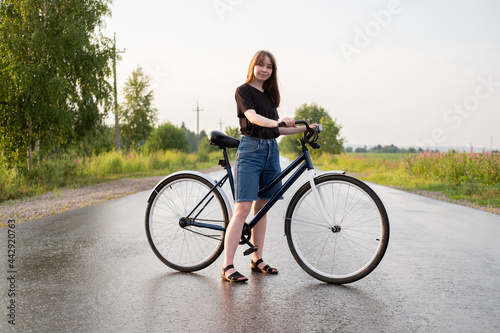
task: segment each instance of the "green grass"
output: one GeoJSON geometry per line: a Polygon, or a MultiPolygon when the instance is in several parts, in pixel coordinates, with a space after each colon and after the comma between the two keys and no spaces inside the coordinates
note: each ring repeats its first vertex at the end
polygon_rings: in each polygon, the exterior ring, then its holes
{"type": "Polygon", "coordinates": [[[201,153],[191,154],[175,151],[161,151],[149,154],[139,153],[134,151],[126,152],[121,151],[104,153],[97,156],[81,157],[66,155],[44,160],[40,164],[36,163],[32,171],[28,173],[22,172],[15,168],[10,168],[0,160],[0,202],[13,199],[18,199],[38,195],[61,188],[74,188],[120,178],[136,178],[165,175],[181,170],[198,170],[215,166],[222,156],[220,152],[205,154],[201,153]]]}
{"type": "Polygon", "coordinates": [[[419,154],[373,154],[368,153],[332,155],[324,154],[313,161],[316,167],[323,170],[335,169],[344,170],[363,180],[385,185],[393,186],[412,191],[416,189],[430,191],[441,192],[451,199],[462,199],[478,205],[500,208],[500,154],[488,152],[478,153],[453,152],[443,153],[433,153],[427,152],[419,154]]]}
{"type": "MultiPolygon", "coordinates": [[[[500,208],[500,153],[448,152],[448,153],[395,154],[355,153],[335,155],[325,154],[313,159],[316,168],[324,170],[344,170],[366,181],[392,186],[411,191],[420,190],[441,192],[451,199],[464,199],[474,204],[500,208]]],[[[98,156],[80,157],[66,155],[36,163],[31,173],[24,173],[14,168],[10,168],[0,160],[0,202],[8,200],[38,195],[61,188],[75,188],[94,183],[120,178],[136,178],[165,175],[181,170],[198,170],[215,166],[222,155],[219,151],[208,154],[190,154],[174,151],[165,151],[148,154],[133,151],[127,152],[107,152],[98,156]]]]}

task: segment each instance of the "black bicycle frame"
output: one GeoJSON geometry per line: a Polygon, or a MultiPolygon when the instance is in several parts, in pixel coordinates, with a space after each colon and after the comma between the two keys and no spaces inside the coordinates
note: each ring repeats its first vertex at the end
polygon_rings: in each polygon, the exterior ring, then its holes
{"type": "MultiPolygon", "coordinates": [[[[310,156],[308,149],[303,145],[302,154],[278,175],[265,187],[258,192],[259,197],[268,191],[281,181],[296,168],[299,167],[293,174],[280,188],[253,218],[248,224],[248,228],[252,229],[269,210],[282,196],[301,175],[306,171],[314,168],[310,156]]],[[[224,155],[224,159],[223,166],[226,171],[226,175],[212,187],[207,194],[186,218],[188,220],[184,223],[188,225],[216,230],[226,231],[226,228],[216,225],[196,222],[196,218],[199,214],[192,218],[189,218],[196,210],[208,197],[215,189],[217,186],[221,187],[224,185],[225,181],[229,179],[231,191],[234,199],[234,182],[229,161],[227,154],[226,149],[223,149],[224,155]]],[[[205,205],[206,206],[213,198],[212,196],[205,205]]]]}

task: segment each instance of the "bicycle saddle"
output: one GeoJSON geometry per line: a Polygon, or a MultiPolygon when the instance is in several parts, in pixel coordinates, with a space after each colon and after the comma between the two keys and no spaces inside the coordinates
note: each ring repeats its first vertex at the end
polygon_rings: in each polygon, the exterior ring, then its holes
{"type": "Polygon", "coordinates": [[[210,144],[218,146],[220,149],[229,148],[237,148],[239,145],[240,141],[234,138],[230,137],[223,133],[219,131],[211,131],[208,137],[210,144]]]}

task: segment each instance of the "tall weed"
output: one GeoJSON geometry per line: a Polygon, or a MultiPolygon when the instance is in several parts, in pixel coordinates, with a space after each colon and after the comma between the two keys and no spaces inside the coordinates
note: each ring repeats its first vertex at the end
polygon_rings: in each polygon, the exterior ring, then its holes
{"type": "Polygon", "coordinates": [[[500,207],[500,153],[491,152],[475,153],[472,149],[468,153],[464,151],[460,152],[451,151],[447,153],[424,152],[419,154],[385,154],[350,154],[334,155],[324,154],[313,162],[317,167],[324,170],[338,169],[347,171],[362,179],[382,184],[398,186],[407,189],[418,189],[442,192],[451,198],[468,200],[476,204],[500,207]]]}
{"type": "Polygon", "coordinates": [[[139,177],[165,175],[184,169],[194,170],[212,167],[217,165],[217,161],[221,156],[220,152],[206,154],[187,154],[182,152],[169,150],[150,153],[133,151],[107,152],[97,155],[82,157],[71,155],[66,155],[44,159],[29,172],[23,172],[16,168],[9,167],[0,160],[0,202],[11,199],[16,199],[41,194],[59,187],[76,187],[86,184],[112,179],[127,177],[139,177]]]}
{"type": "Polygon", "coordinates": [[[470,153],[461,152],[435,153],[427,152],[407,157],[407,163],[412,166],[410,172],[416,175],[426,175],[441,178],[451,183],[460,184],[477,183],[487,185],[498,185],[500,182],[500,154],[491,152],[475,153],[471,149],[470,153]]]}
{"type": "Polygon", "coordinates": [[[13,168],[9,168],[7,164],[0,158],[0,202],[7,200],[12,198],[12,193],[19,191],[23,192],[22,191],[21,186],[23,180],[22,176],[17,169],[13,168]]]}

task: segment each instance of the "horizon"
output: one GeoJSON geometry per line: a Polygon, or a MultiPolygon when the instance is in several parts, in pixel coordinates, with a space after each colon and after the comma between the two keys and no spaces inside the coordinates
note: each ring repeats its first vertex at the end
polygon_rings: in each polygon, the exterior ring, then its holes
{"type": "Polygon", "coordinates": [[[461,146],[437,146],[433,148],[412,146],[408,146],[392,144],[385,145],[377,144],[343,144],[344,149],[350,147],[354,149],[366,147],[368,149],[381,145],[381,147],[394,145],[396,147],[402,149],[407,149],[412,148],[417,150],[421,148],[425,151],[426,150],[437,150],[441,152],[447,152],[453,150],[457,152],[461,152],[470,153],[472,147],[473,153],[478,153],[494,151],[498,152],[500,151],[500,147],[490,146],[492,147],[487,147],[461,146]]]}

